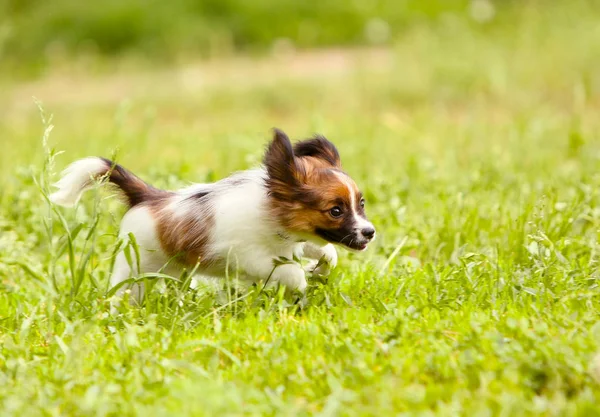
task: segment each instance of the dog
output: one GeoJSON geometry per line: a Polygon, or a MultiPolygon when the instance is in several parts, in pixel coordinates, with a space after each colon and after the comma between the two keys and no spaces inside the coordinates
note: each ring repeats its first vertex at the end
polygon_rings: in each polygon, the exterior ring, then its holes
{"type": "MultiPolygon", "coordinates": [[[[110,281],[112,288],[133,276],[160,271],[177,277],[185,270],[194,270],[203,276],[223,277],[232,272],[252,282],[282,283],[288,290],[304,292],[307,286],[306,271],[298,262],[280,262],[304,257],[312,260],[313,273],[327,274],[337,263],[337,252],[333,245],[339,245],[355,251],[364,251],[375,236],[375,228],[365,215],[365,201],[355,182],[342,169],[338,149],[321,135],[293,144],[283,131],[274,128],[274,135],[265,152],[262,167],[236,173],[215,183],[194,185],[177,191],[170,191],[154,188],[120,165],[104,158],[90,157],[76,161],[66,168],[56,185],[57,190],[49,196],[53,203],[67,207],[76,205],[83,193],[100,181],[111,183],[121,190],[129,207],[121,222],[119,236],[125,239],[132,234],[138,247],[138,259],[130,263],[123,251],[118,253],[110,281]]],[[[139,302],[143,295],[143,285],[135,284],[130,288],[132,299],[139,302]]],[[[117,293],[123,295],[124,286],[117,293]]]]}

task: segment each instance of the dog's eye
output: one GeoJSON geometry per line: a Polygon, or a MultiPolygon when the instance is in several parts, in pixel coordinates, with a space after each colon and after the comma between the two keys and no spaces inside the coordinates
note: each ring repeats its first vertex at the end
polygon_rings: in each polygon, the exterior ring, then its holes
{"type": "Polygon", "coordinates": [[[343,213],[341,208],[338,206],[334,206],[336,207],[331,208],[329,212],[332,217],[336,218],[340,217],[343,213]]]}
{"type": "Polygon", "coordinates": [[[364,208],[365,204],[365,199],[363,198],[361,198],[360,203],[360,207],[364,208]]]}

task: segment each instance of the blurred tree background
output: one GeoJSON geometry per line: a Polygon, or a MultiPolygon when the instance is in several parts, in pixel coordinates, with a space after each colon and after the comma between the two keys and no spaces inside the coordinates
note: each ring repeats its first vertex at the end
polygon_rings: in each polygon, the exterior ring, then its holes
{"type": "MultiPolygon", "coordinates": [[[[78,0],[0,0],[0,59],[5,69],[19,70],[20,76],[36,74],[63,60],[86,57],[119,57],[128,56],[165,63],[171,63],[191,58],[222,56],[235,52],[260,53],[280,48],[301,48],[354,45],[388,44],[399,38],[410,28],[420,25],[433,27],[444,25],[453,20],[461,20],[486,30],[500,21],[513,18],[510,13],[515,3],[511,1],[492,2],[487,0],[331,0],[316,2],[293,0],[206,0],[202,1],[186,0],[109,0],[86,2],[78,0]]],[[[540,2],[518,2],[521,9],[540,2]]],[[[543,9],[543,4],[535,9],[543,9]]]]}

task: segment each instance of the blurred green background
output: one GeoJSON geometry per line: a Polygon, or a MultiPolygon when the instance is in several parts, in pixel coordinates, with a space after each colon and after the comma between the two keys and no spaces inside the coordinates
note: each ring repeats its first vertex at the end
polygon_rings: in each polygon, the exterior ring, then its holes
{"type": "Polygon", "coordinates": [[[280,47],[292,46],[300,48],[359,45],[388,44],[398,40],[411,29],[418,26],[436,27],[445,25],[454,20],[461,20],[483,30],[489,30],[508,23],[519,15],[524,8],[534,8],[541,13],[547,4],[543,1],[514,2],[507,0],[492,2],[488,0],[330,0],[319,2],[292,0],[271,1],[267,0],[207,0],[203,1],[183,0],[162,1],[154,0],[110,0],[86,2],[75,0],[1,0],[0,5],[0,59],[5,67],[19,70],[22,75],[35,74],[64,60],[89,56],[114,57],[133,56],[164,64],[196,57],[221,56],[235,52],[260,53],[280,47]]]}

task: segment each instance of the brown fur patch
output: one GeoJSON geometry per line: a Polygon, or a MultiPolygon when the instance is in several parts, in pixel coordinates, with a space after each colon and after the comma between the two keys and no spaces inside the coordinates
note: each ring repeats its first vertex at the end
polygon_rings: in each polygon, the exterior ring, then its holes
{"type": "Polygon", "coordinates": [[[191,204],[198,207],[188,209],[176,215],[168,206],[171,200],[156,201],[150,206],[157,221],[157,233],[162,248],[167,255],[179,263],[193,268],[199,261],[203,268],[213,264],[214,260],[208,250],[210,235],[214,222],[212,214],[200,201],[190,201],[182,204],[191,204]]]}

